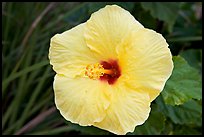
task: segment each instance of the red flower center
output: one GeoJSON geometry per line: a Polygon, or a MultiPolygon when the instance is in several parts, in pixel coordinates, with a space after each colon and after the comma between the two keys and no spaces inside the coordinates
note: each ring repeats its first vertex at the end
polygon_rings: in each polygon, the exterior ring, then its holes
{"type": "Polygon", "coordinates": [[[100,80],[102,81],[106,81],[111,85],[113,85],[117,80],[120,76],[121,75],[121,71],[118,64],[117,60],[109,60],[108,62],[106,61],[101,61],[100,63],[104,69],[109,70],[113,71],[112,72],[111,74],[103,74],[101,77],[100,75],[100,80]]]}

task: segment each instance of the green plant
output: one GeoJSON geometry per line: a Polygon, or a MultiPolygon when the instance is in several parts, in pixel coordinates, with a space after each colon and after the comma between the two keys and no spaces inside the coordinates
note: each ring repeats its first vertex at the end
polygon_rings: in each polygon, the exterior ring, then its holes
{"type": "Polygon", "coordinates": [[[52,84],[55,75],[51,68],[48,58],[48,54],[50,39],[54,34],[63,32],[87,20],[93,12],[103,7],[108,4],[117,4],[128,10],[146,27],[156,30],[164,36],[169,44],[174,60],[175,67],[173,75],[168,81],[161,95],[153,102],[152,111],[148,120],[143,125],[136,127],[135,132],[128,134],[201,134],[202,109],[201,82],[202,51],[201,47],[202,35],[202,19],[201,12],[202,6],[201,2],[160,3],[118,2],[100,2],[96,3],[86,2],[53,3],[27,2],[19,3],[15,2],[3,2],[2,5],[2,90],[2,130],[3,135],[12,134],[47,134],[51,135],[56,134],[112,134],[103,130],[92,127],[82,127],[64,120],[55,107],[52,84]]]}

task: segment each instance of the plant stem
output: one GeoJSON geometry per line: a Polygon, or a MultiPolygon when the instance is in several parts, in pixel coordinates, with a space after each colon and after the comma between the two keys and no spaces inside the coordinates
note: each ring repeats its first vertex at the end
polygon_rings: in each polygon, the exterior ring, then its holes
{"type": "Polygon", "coordinates": [[[53,107],[48,110],[40,114],[24,126],[18,131],[13,135],[19,135],[26,132],[27,131],[28,131],[39,124],[41,122],[48,116],[55,112],[57,110],[55,109],[57,108],[53,107]]]}

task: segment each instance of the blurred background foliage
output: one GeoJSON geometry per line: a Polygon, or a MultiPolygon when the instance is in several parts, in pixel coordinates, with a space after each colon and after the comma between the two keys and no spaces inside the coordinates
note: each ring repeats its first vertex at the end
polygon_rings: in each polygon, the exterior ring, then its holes
{"type": "Polygon", "coordinates": [[[9,134],[28,134],[32,135],[36,134],[53,135],[77,135],[86,134],[109,135],[109,132],[93,127],[83,127],[65,120],[55,108],[53,92],[52,87],[55,73],[49,64],[48,53],[50,43],[50,39],[54,34],[63,32],[89,19],[90,15],[94,12],[108,4],[117,4],[129,11],[135,18],[147,28],[155,30],[163,35],[166,39],[172,53],[175,67],[172,75],[167,82],[163,91],[151,105],[152,110],[148,119],[143,125],[137,126],[134,132],[129,134],[166,134],[170,135],[187,134],[202,134],[202,87],[201,83],[202,69],[202,2],[106,2],[61,2],[57,3],[25,2],[3,2],[2,5],[2,102],[2,132],[4,135],[9,134]]]}

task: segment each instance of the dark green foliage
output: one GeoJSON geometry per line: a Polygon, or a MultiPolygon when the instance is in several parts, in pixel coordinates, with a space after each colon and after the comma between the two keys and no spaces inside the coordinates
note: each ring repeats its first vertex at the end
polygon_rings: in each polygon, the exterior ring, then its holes
{"type": "Polygon", "coordinates": [[[174,66],[173,74],[167,82],[163,91],[151,105],[151,111],[149,117],[144,124],[136,127],[134,132],[127,134],[134,135],[148,135],[152,134],[179,135],[193,135],[202,134],[202,100],[201,91],[202,87],[201,83],[202,65],[202,3],[200,2],[156,2],[152,3],[138,2],[66,2],[57,3],[35,2],[24,2],[20,3],[14,2],[3,2],[2,5],[2,135],[14,134],[57,135],[113,135],[109,132],[95,127],[84,127],[66,121],[55,108],[53,89],[54,72],[49,64],[48,53],[50,43],[50,39],[54,34],[63,32],[77,25],[86,21],[92,13],[109,4],[115,4],[120,6],[127,10],[142,24],[147,28],[153,29],[160,33],[166,38],[174,60],[174,66]]]}
{"type": "Polygon", "coordinates": [[[168,81],[167,81],[164,89],[162,93],[162,95],[166,104],[176,105],[180,105],[188,101],[193,98],[194,99],[199,99],[199,101],[202,97],[201,80],[201,78],[198,72],[199,71],[194,68],[190,67],[186,61],[181,57],[179,56],[175,56],[174,58],[173,56],[174,68],[172,74],[168,81]]]}

